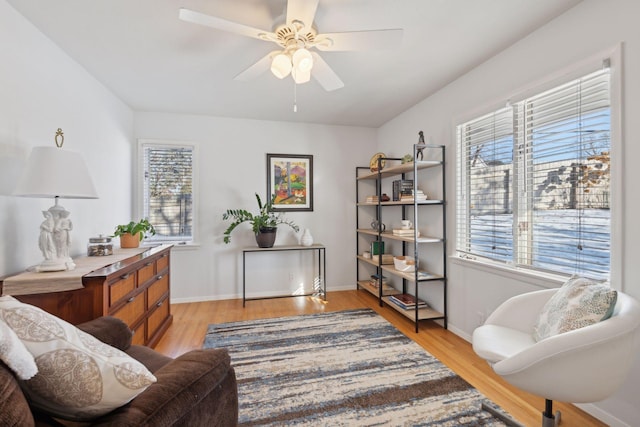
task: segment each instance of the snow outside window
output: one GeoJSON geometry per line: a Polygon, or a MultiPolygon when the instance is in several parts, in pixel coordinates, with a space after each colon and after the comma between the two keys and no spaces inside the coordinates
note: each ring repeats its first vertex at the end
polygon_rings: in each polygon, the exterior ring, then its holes
{"type": "Polygon", "coordinates": [[[611,175],[611,126],[610,71],[607,67],[457,126],[458,151],[457,162],[457,251],[460,256],[481,260],[486,259],[518,267],[566,275],[579,274],[598,279],[608,279],[610,274],[611,231],[610,179],[611,175]]]}

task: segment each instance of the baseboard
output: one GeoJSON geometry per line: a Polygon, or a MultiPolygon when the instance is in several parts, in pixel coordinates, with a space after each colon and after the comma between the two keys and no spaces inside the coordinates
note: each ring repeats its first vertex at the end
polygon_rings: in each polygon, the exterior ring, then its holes
{"type": "Polygon", "coordinates": [[[612,414],[603,410],[594,404],[590,403],[586,404],[581,404],[575,403],[574,405],[589,414],[611,427],[632,427],[628,424],[612,415],[612,414]]]}
{"type": "Polygon", "coordinates": [[[242,298],[235,295],[217,295],[215,296],[201,296],[197,297],[177,298],[171,298],[171,304],[192,303],[197,302],[216,301],[220,300],[233,299],[242,298]]]}
{"type": "Polygon", "coordinates": [[[472,342],[472,336],[460,329],[450,323],[449,323],[447,329],[451,332],[460,337],[468,342],[472,342]]]}
{"type": "MultiPolygon", "coordinates": [[[[171,304],[189,303],[198,302],[213,301],[233,299],[241,299],[243,294],[228,294],[226,295],[204,296],[197,297],[175,298],[171,297],[171,304]]],[[[265,291],[263,292],[246,294],[246,298],[262,298],[277,295],[277,292],[273,291],[265,291]]],[[[343,286],[333,286],[327,289],[327,292],[351,290],[355,289],[354,285],[345,285],[343,286]]]]}

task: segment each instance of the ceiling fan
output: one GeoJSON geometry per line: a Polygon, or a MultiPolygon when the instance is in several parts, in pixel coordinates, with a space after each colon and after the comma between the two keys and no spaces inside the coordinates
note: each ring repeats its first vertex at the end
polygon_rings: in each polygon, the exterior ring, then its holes
{"type": "Polygon", "coordinates": [[[395,47],[401,42],[403,29],[387,29],[364,31],[332,33],[319,33],[313,24],[319,0],[288,0],[285,23],[275,23],[273,31],[262,30],[214,16],[183,8],[178,12],[181,20],[261,40],[275,43],[279,47],[233,78],[242,81],[254,78],[270,69],[275,76],[281,79],[291,75],[296,84],[307,83],[312,75],[326,91],[332,91],[343,87],[344,83],[315,50],[324,51],[347,51],[381,49],[387,49],[395,47]]]}

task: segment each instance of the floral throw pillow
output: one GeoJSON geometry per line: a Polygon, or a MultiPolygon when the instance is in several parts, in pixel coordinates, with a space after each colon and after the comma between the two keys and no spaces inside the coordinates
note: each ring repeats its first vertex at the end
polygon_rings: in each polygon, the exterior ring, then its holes
{"type": "Polygon", "coordinates": [[[32,378],[21,382],[21,387],[32,405],[54,416],[72,420],[84,421],[101,416],[127,403],[157,380],[142,364],[125,353],[102,342],[72,325],[36,307],[22,303],[10,296],[0,297],[0,318],[11,328],[33,356],[39,372],[32,378]]]}
{"type": "Polygon", "coordinates": [[[611,317],[617,300],[617,292],[609,286],[608,282],[596,282],[586,278],[573,276],[556,292],[544,306],[534,327],[534,340],[539,341],[552,336],[594,324],[611,317]]]}

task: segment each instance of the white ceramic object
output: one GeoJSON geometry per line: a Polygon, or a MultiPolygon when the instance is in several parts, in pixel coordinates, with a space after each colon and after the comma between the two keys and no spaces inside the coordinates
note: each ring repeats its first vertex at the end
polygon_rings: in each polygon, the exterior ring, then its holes
{"type": "Polygon", "coordinates": [[[300,244],[303,246],[311,246],[313,243],[313,238],[311,234],[309,229],[305,229],[300,239],[300,244]]]}
{"type": "Polygon", "coordinates": [[[396,270],[401,271],[407,271],[414,270],[416,265],[414,258],[407,256],[395,256],[394,259],[394,266],[396,270]]]}

